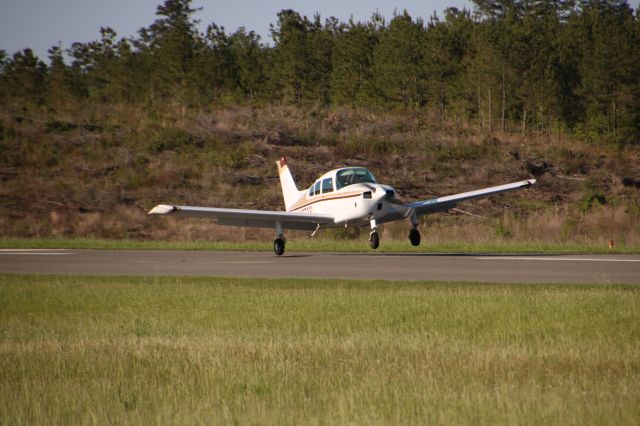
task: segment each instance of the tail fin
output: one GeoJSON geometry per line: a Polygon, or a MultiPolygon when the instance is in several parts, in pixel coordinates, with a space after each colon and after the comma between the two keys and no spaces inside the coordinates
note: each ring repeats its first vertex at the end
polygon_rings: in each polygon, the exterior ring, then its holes
{"type": "Polygon", "coordinates": [[[278,166],[279,175],[281,184],[284,201],[286,210],[289,211],[294,204],[300,197],[301,195],[294,181],[290,171],[287,165],[284,156],[278,161],[276,163],[278,166]]]}

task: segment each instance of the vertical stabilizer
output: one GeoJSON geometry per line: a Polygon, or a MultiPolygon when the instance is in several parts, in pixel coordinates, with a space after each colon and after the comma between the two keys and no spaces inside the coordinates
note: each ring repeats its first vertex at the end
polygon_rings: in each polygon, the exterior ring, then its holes
{"type": "Polygon", "coordinates": [[[287,165],[284,156],[278,161],[276,163],[278,166],[279,175],[281,184],[284,201],[286,210],[289,211],[296,201],[300,198],[301,194],[296,185],[289,169],[287,165]]]}

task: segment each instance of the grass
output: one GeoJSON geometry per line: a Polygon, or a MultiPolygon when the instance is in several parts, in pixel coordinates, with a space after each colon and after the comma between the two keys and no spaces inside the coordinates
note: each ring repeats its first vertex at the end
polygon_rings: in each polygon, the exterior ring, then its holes
{"type": "Polygon", "coordinates": [[[207,278],[165,278],[25,276],[1,275],[0,280],[0,419],[3,424],[81,423],[344,424],[638,424],[640,416],[640,287],[377,282],[373,281],[269,280],[207,278]]]}
{"type": "MultiPolygon", "coordinates": [[[[271,240],[263,242],[218,242],[196,241],[181,242],[167,241],[142,241],[122,239],[114,240],[83,238],[72,239],[62,238],[0,238],[0,248],[31,249],[58,249],[157,250],[203,250],[226,251],[269,251],[273,249],[271,240]]],[[[529,243],[520,242],[498,241],[491,243],[471,243],[461,242],[439,243],[424,243],[419,247],[412,247],[407,241],[383,240],[378,252],[405,252],[449,253],[532,253],[557,254],[640,254],[640,246],[617,246],[610,250],[607,246],[591,244],[529,243]]],[[[324,252],[365,252],[370,251],[365,237],[357,240],[335,240],[326,238],[308,239],[288,239],[287,251],[324,252]]]]}

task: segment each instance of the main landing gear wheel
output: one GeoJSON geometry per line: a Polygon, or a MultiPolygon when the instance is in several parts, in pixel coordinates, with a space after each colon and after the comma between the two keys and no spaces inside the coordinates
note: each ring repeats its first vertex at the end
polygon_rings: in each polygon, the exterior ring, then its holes
{"type": "Polygon", "coordinates": [[[379,235],[377,231],[375,231],[371,233],[369,239],[369,244],[372,249],[377,249],[379,246],[379,235]]]}
{"type": "Polygon", "coordinates": [[[274,250],[275,254],[279,256],[283,254],[285,250],[285,243],[284,239],[280,238],[276,238],[274,242],[274,250]]]}
{"type": "Polygon", "coordinates": [[[414,228],[410,230],[409,237],[408,237],[410,241],[412,246],[418,246],[420,245],[421,237],[419,231],[414,228]]]}

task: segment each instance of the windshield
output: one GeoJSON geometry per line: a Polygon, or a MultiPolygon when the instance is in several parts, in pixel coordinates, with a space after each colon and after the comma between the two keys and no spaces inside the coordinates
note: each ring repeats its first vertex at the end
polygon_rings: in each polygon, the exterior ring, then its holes
{"type": "Polygon", "coordinates": [[[350,185],[358,183],[376,183],[374,176],[365,168],[348,168],[337,171],[336,177],[337,189],[350,185]]]}

